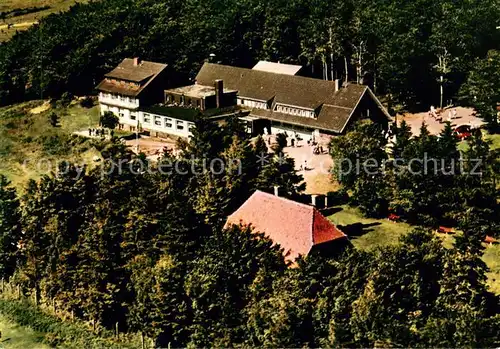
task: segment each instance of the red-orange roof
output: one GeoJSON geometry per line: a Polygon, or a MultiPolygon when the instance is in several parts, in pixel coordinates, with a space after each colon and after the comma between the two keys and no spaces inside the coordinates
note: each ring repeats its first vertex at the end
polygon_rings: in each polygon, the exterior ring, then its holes
{"type": "Polygon", "coordinates": [[[300,255],[307,255],[313,246],[334,240],[347,238],[348,237],[330,221],[321,214],[315,207],[297,202],[260,191],[256,191],[238,210],[228,217],[226,226],[231,224],[242,225],[251,225],[255,232],[259,232],[263,233],[283,248],[287,259],[292,261],[300,255]]]}
{"type": "Polygon", "coordinates": [[[489,243],[497,243],[498,241],[498,240],[488,235],[487,235],[484,240],[484,242],[489,243]]]}
{"type": "Polygon", "coordinates": [[[438,232],[449,234],[455,232],[452,230],[454,229],[450,227],[440,226],[439,225],[438,232]]]}

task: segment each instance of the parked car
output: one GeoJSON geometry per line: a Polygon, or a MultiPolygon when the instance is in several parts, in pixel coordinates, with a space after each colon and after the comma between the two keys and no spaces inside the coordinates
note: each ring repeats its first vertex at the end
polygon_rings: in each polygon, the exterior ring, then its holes
{"type": "Polygon", "coordinates": [[[462,125],[457,127],[456,127],[454,131],[455,135],[459,140],[463,140],[467,139],[472,136],[472,132],[471,127],[470,125],[462,125]]]}

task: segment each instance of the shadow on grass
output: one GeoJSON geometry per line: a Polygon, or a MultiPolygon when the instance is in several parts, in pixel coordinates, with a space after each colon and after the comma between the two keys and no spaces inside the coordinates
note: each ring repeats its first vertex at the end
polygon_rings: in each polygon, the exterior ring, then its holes
{"type": "Polygon", "coordinates": [[[378,226],[382,224],[379,222],[375,222],[373,223],[366,224],[360,223],[356,223],[348,225],[343,226],[339,225],[338,228],[348,235],[349,238],[362,236],[372,231],[374,226],[378,226]]]}
{"type": "Polygon", "coordinates": [[[343,208],[341,207],[328,207],[330,208],[325,208],[321,210],[320,211],[323,216],[328,217],[343,210],[343,208]]]}

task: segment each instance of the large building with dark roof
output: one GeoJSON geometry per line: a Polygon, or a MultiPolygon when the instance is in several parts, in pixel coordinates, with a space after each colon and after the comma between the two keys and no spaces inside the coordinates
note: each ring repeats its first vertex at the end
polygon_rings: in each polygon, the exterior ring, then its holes
{"type": "Polygon", "coordinates": [[[136,59],[125,59],[114,69],[108,73],[97,87],[102,113],[109,110],[119,116],[121,128],[146,130],[154,135],[169,134],[188,137],[193,126],[197,112],[209,115],[225,115],[237,112],[246,123],[248,132],[254,135],[265,133],[270,134],[285,133],[290,136],[295,135],[307,140],[326,135],[343,134],[350,125],[360,118],[369,118],[386,126],[390,120],[390,116],[368,86],[353,84],[340,85],[339,81],[329,81],[299,76],[300,66],[289,65],[267,62],[259,62],[253,69],[249,69],[217,64],[205,63],[197,74],[195,84],[186,86],[176,86],[170,78],[167,65],[136,59]]]}
{"type": "Polygon", "coordinates": [[[254,134],[265,132],[273,134],[282,132],[302,134],[305,138],[323,134],[334,135],[343,133],[349,125],[360,118],[369,118],[376,122],[387,125],[391,117],[368,86],[354,84],[340,85],[339,81],[329,81],[288,74],[281,74],[253,69],[241,68],[217,64],[205,63],[196,77],[196,85],[209,85],[213,80],[218,79],[224,81],[224,85],[229,89],[238,91],[237,104],[251,111],[247,118],[252,124],[254,134]]]}

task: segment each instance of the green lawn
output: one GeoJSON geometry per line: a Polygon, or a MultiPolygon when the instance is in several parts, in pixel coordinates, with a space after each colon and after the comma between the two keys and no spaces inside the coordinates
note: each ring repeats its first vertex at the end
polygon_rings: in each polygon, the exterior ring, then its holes
{"type": "Polygon", "coordinates": [[[0,315],[0,330],[1,334],[0,343],[0,348],[11,349],[49,349],[50,347],[46,345],[41,343],[41,339],[42,340],[44,336],[28,328],[20,326],[9,321],[5,317],[0,315]]]}
{"type": "Polygon", "coordinates": [[[488,283],[490,287],[491,291],[495,292],[496,294],[500,294],[500,245],[495,245],[491,246],[488,246],[484,252],[483,260],[486,263],[490,270],[488,274],[488,283]]]}
{"type": "Polygon", "coordinates": [[[500,149],[500,134],[496,134],[492,135],[488,134],[487,136],[486,134],[486,139],[490,140],[492,142],[491,147],[491,149],[500,149]]]}
{"type": "MultiPolygon", "coordinates": [[[[328,217],[332,222],[341,227],[348,236],[355,247],[363,250],[367,250],[397,244],[400,237],[411,230],[413,227],[405,223],[395,223],[391,222],[386,219],[375,219],[365,218],[358,209],[345,205],[334,208],[336,212],[328,217]]],[[[500,295],[500,243],[499,245],[487,246],[484,252],[483,260],[486,263],[490,270],[488,274],[488,284],[492,292],[500,295]]],[[[453,235],[436,234],[442,240],[445,247],[451,248],[454,240],[453,235]]]]}
{"type": "Polygon", "coordinates": [[[346,205],[334,208],[339,211],[329,217],[335,225],[340,226],[349,237],[356,248],[367,250],[382,246],[397,244],[399,237],[412,229],[411,226],[405,223],[395,223],[391,222],[386,219],[376,219],[364,218],[357,208],[353,208],[346,205]]]}
{"type": "MultiPolygon", "coordinates": [[[[491,143],[490,147],[492,150],[495,149],[500,149],[500,134],[490,134],[483,130],[484,138],[490,141],[491,143]]],[[[467,141],[463,141],[458,144],[459,151],[460,149],[463,153],[464,152],[468,149],[467,141]]]]}
{"type": "Polygon", "coordinates": [[[91,141],[81,137],[72,136],[72,131],[85,130],[90,126],[94,127],[98,124],[99,114],[98,107],[87,109],[81,107],[77,104],[64,108],[49,109],[37,114],[30,112],[35,108],[42,105],[43,101],[34,101],[7,107],[0,108],[0,174],[6,175],[17,188],[22,188],[29,179],[37,179],[43,174],[54,170],[57,162],[63,160],[67,160],[80,163],[87,162],[99,153],[93,146],[91,141]],[[49,116],[52,112],[59,116],[59,126],[53,127],[49,121],[49,116]]]}

